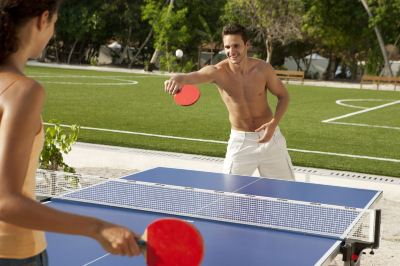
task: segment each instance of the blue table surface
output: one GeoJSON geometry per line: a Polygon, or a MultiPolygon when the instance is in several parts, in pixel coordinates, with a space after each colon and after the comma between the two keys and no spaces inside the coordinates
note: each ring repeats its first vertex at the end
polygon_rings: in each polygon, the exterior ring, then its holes
{"type": "MultiPolygon", "coordinates": [[[[191,218],[179,217],[193,222],[202,234],[206,250],[203,265],[313,265],[325,256],[329,255],[340,242],[336,239],[299,233],[280,231],[250,226],[211,221],[191,218]]],[[[349,188],[244,176],[237,176],[214,173],[167,168],[156,168],[124,177],[125,179],[192,187],[297,200],[361,208],[367,208],[381,195],[380,191],[349,188]]],[[[131,258],[107,255],[96,242],[89,238],[51,233],[47,233],[48,249],[50,265],[145,265],[143,256],[131,258]]],[[[145,227],[155,219],[171,216],[170,215],[89,204],[72,202],[54,199],[47,205],[61,210],[100,218],[108,221],[126,226],[139,233],[144,231],[145,227]]]]}

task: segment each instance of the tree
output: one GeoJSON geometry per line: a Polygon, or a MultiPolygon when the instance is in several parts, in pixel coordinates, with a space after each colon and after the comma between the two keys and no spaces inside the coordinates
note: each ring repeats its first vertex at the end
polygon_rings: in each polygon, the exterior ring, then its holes
{"type": "MultiPolygon", "coordinates": [[[[375,34],[376,34],[380,49],[381,49],[382,55],[384,59],[385,68],[385,72],[388,73],[389,73],[390,76],[394,76],[390,67],[388,57],[385,48],[384,40],[383,39],[379,28],[376,24],[372,27],[374,27],[375,34]]],[[[362,3],[370,19],[373,20],[373,16],[366,1],[364,0],[360,0],[362,3]]]]}
{"type": "Polygon", "coordinates": [[[325,74],[325,79],[331,79],[335,78],[335,73],[339,65],[345,66],[349,66],[353,75],[352,78],[355,79],[357,71],[357,62],[364,59],[367,51],[371,45],[370,33],[368,27],[368,18],[365,14],[360,2],[356,1],[334,0],[304,0],[305,6],[305,14],[302,28],[305,33],[316,45],[318,52],[329,58],[329,62],[327,70],[325,74]]]}
{"type": "Polygon", "coordinates": [[[379,74],[384,62],[382,53],[376,36],[374,33],[374,27],[379,26],[382,37],[384,43],[394,43],[397,36],[400,31],[400,24],[398,19],[400,16],[400,0],[369,0],[368,4],[370,11],[373,16],[369,17],[364,8],[361,1],[331,0],[303,0],[305,7],[305,13],[303,26],[303,30],[309,37],[313,39],[319,51],[330,58],[326,79],[332,79],[339,64],[346,65],[350,67],[353,79],[357,78],[356,74],[358,69],[357,64],[362,61],[367,61],[366,68],[368,73],[375,74],[379,74]]]}
{"type": "MultiPolygon", "coordinates": [[[[197,29],[204,29],[200,16],[210,25],[209,29],[211,34],[221,31],[218,23],[222,8],[227,0],[116,0],[112,1],[102,0],[82,1],[70,0],[65,2],[60,12],[56,37],[50,45],[49,53],[53,51],[60,56],[61,61],[69,63],[88,63],[95,60],[100,46],[108,43],[112,40],[118,41],[122,46],[122,52],[115,53],[117,65],[127,63],[130,67],[142,60],[142,64],[150,57],[152,52],[156,50],[156,55],[161,52],[163,59],[168,58],[167,63],[173,63],[173,52],[177,47],[186,52],[184,58],[190,67],[189,61],[197,58],[198,48],[201,44],[208,41],[208,37],[200,33],[197,29]],[[212,4],[213,8],[209,9],[212,4]]],[[[154,56],[154,62],[158,56],[154,56]]]]}
{"type": "MultiPolygon", "coordinates": [[[[400,30],[400,0],[370,0],[367,2],[371,13],[372,13],[373,17],[369,21],[369,27],[372,28],[378,26],[382,36],[384,43],[388,44],[385,48],[388,46],[394,46],[395,50],[399,48],[400,30]]],[[[373,70],[375,66],[369,66],[370,64],[366,65],[373,70]]],[[[374,72],[380,72],[378,67],[377,71],[371,71],[374,72]]],[[[380,55],[378,59],[383,60],[380,55]]],[[[373,48],[377,50],[377,46],[373,48]]],[[[382,66],[382,63],[378,64],[382,66]]],[[[381,56],[383,54],[381,51],[381,56]]]]}
{"type": "Polygon", "coordinates": [[[174,11],[174,0],[167,0],[163,5],[160,1],[152,0],[145,0],[146,4],[143,9],[143,18],[148,20],[153,29],[155,40],[155,50],[150,61],[150,71],[155,64],[161,51],[164,51],[167,59],[171,49],[171,43],[174,46],[188,38],[188,32],[184,21],[187,10],[186,8],[174,11]],[[176,38],[176,34],[180,36],[180,38],[176,38]]]}
{"type": "Polygon", "coordinates": [[[210,26],[204,18],[203,16],[199,15],[199,20],[201,24],[201,28],[199,29],[197,29],[198,34],[203,37],[205,41],[209,44],[210,50],[210,57],[209,62],[212,63],[213,59],[214,52],[215,47],[215,43],[220,42],[220,35],[212,31],[210,26]]]}
{"type": "Polygon", "coordinates": [[[303,5],[300,1],[278,0],[232,0],[227,2],[225,8],[224,21],[229,22],[237,22],[246,26],[255,34],[255,38],[264,42],[267,53],[266,61],[271,63],[274,43],[278,42],[284,45],[294,40],[301,38],[301,30],[300,32],[303,10],[303,5]]]}
{"type": "Polygon", "coordinates": [[[104,0],[81,1],[75,0],[70,0],[65,2],[60,10],[56,38],[58,43],[62,43],[61,50],[65,55],[67,50],[67,55],[64,59],[68,64],[74,59],[80,63],[84,56],[90,62],[90,58],[95,56],[100,46],[105,44],[113,38],[123,45],[123,51],[119,56],[117,63],[122,63],[123,58],[127,57],[128,53],[128,49],[143,40],[145,35],[151,27],[140,20],[141,14],[141,6],[144,0],[115,0],[111,2],[104,0]],[[75,52],[79,55],[74,58],[75,52]]]}
{"type": "Polygon", "coordinates": [[[122,46],[122,52],[118,55],[117,64],[121,64],[126,57],[129,63],[133,63],[129,57],[129,48],[136,46],[141,43],[146,33],[151,28],[141,20],[141,4],[143,4],[143,0],[115,0],[113,1],[104,1],[99,7],[99,14],[103,19],[107,26],[105,29],[107,37],[118,41],[122,46]]]}
{"type": "MultiPolygon", "coordinates": [[[[68,64],[70,63],[74,52],[78,43],[88,41],[96,41],[96,32],[100,32],[101,33],[105,25],[98,13],[98,8],[99,0],[95,1],[84,2],[77,0],[69,0],[71,1],[66,1],[60,11],[59,21],[57,27],[57,40],[63,43],[62,50],[69,49],[66,61],[68,64]]],[[[97,40],[101,42],[103,40],[97,40]]]]}
{"type": "Polygon", "coordinates": [[[172,1],[168,0],[164,1],[156,0],[145,0],[142,13],[143,19],[147,21],[152,26],[155,52],[151,63],[155,63],[160,53],[162,53],[163,60],[168,57],[167,61],[175,60],[172,52],[177,48],[182,49],[188,62],[188,70],[193,65],[190,61],[198,56],[198,47],[204,43],[209,42],[209,35],[204,34],[204,26],[202,19],[209,25],[209,34],[214,35],[220,32],[220,26],[219,19],[226,0],[178,0],[172,1]]]}

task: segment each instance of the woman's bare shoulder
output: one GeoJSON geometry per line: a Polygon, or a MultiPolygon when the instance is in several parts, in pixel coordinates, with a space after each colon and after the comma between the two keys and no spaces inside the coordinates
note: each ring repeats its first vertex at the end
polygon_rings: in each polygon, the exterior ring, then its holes
{"type": "Polygon", "coordinates": [[[14,80],[10,82],[9,87],[2,93],[0,101],[7,106],[11,108],[20,108],[22,105],[26,108],[38,106],[42,106],[45,95],[45,92],[43,86],[33,79],[25,76],[19,75],[15,75],[14,80]]]}

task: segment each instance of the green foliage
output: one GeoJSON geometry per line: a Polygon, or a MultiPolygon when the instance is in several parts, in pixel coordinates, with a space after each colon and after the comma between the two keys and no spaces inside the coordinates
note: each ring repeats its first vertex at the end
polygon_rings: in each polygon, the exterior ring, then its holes
{"type": "Polygon", "coordinates": [[[313,0],[305,0],[306,6],[306,12],[303,19],[303,31],[309,35],[317,43],[328,48],[329,50],[333,50],[339,53],[343,50],[346,51],[357,49],[367,44],[369,40],[370,33],[367,27],[368,23],[368,17],[360,1],[313,0]]]}
{"type": "Polygon", "coordinates": [[[368,56],[368,60],[367,60],[365,65],[364,72],[366,74],[374,75],[378,75],[379,76],[384,64],[382,54],[379,48],[379,47],[376,46],[369,51],[368,56]]]}
{"type": "Polygon", "coordinates": [[[185,58],[184,69],[188,68],[186,61],[192,61],[194,66],[197,63],[198,49],[200,45],[214,41],[220,41],[220,28],[219,18],[221,14],[223,6],[227,0],[179,0],[173,1],[145,0],[142,9],[142,19],[148,22],[154,30],[154,47],[165,54],[163,61],[169,63],[170,60],[166,54],[172,53],[178,48],[185,51],[185,58]]]}
{"type": "MultiPolygon", "coordinates": [[[[82,1],[78,0],[69,0],[64,2],[60,10],[55,39],[49,51],[49,58],[56,56],[62,62],[66,62],[70,54],[72,55],[72,63],[93,63],[92,57],[97,57],[99,47],[108,43],[112,40],[116,40],[122,45],[122,49],[126,52],[125,48],[129,46],[129,56],[135,55],[139,48],[143,48],[135,59],[134,64],[142,64],[149,59],[155,48],[165,52],[172,52],[178,48],[186,51],[187,59],[197,63],[198,48],[201,44],[209,42],[210,35],[214,36],[214,40],[218,39],[220,30],[219,20],[222,8],[227,0],[115,0],[111,1],[101,0],[82,1]],[[209,28],[206,33],[202,23],[200,17],[207,21],[209,28]],[[147,38],[151,31],[153,35],[152,38],[147,38]]],[[[121,55],[117,63],[126,64],[121,55]]]]}
{"type": "Polygon", "coordinates": [[[184,62],[183,66],[181,70],[181,72],[187,72],[185,73],[190,72],[195,70],[195,68],[196,64],[194,63],[190,60],[185,62],[184,62]]]}
{"type": "Polygon", "coordinates": [[[251,23],[250,22],[248,18],[244,16],[242,16],[240,11],[247,7],[246,6],[246,2],[242,0],[237,0],[233,1],[228,1],[224,7],[224,12],[222,18],[225,24],[226,23],[239,23],[243,25],[247,26],[251,23]]]}
{"type": "Polygon", "coordinates": [[[154,47],[166,53],[165,57],[168,67],[170,64],[169,52],[174,51],[178,48],[184,46],[185,42],[190,38],[190,33],[186,23],[186,16],[188,9],[184,8],[178,10],[169,5],[161,6],[160,1],[146,0],[147,5],[142,8],[143,19],[148,20],[152,26],[154,31],[154,47]]]}
{"type": "Polygon", "coordinates": [[[143,41],[150,30],[150,26],[141,21],[141,5],[144,0],[113,0],[115,1],[99,0],[84,1],[76,0],[69,0],[64,2],[60,10],[56,31],[56,43],[61,61],[65,61],[66,57],[75,42],[77,42],[77,46],[74,57],[75,57],[74,63],[78,60],[80,64],[84,57],[86,63],[91,63],[91,56],[87,53],[97,53],[98,48],[112,39],[117,41],[124,46],[133,46],[140,45],[140,41],[143,41]]]}
{"type": "Polygon", "coordinates": [[[60,11],[57,27],[57,38],[62,40],[65,42],[79,40],[90,39],[93,41],[98,41],[102,42],[105,38],[103,33],[107,25],[102,15],[100,14],[99,5],[101,1],[97,0],[93,1],[89,1],[69,0],[70,1],[65,1],[60,11]]]}
{"type": "Polygon", "coordinates": [[[40,168],[50,170],[59,170],[60,167],[66,172],[75,173],[75,169],[69,166],[65,163],[63,158],[63,154],[68,154],[71,150],[71,145],[76,142],[78,136],[79,130],[79,126],[73,124],[68,131],[62,128],[58,121],[49,121],[55,124],[46,128],[44,146],[39,160],[40,168]]]}
{"type": "Polygon", "coordinates": [[[373,18],[369,22],[369,26],[371,30],[375,25],[379,26],[383,37],[386,44],[388,43],[395,44],[396,39],[400,37],[400,0],[371,0],[367,1],[372,14],[373,14],[373,18]]]}
{"type": "MultiPolygon", "coordinates": [[[[385,44],[394,44],[400,33],[400,0],[369,0],[368,3],[373,19],[369,19],[367,12],[360,1],[330,0],[304,0],[306,11],[303,23],[303,30],[313,41],[319,51],[319,53],[332,58],[336,57],[345,65],[355,66],[358,61],[366,61],[366,72],[372,74],[378,74],[383,66],[383,57],[380,50],[376,35],[374,31],[374,26],[378,26],[381,32],[385,44]]],[[[356,72],[353,68],[352,72],[356,72]]]]}
{"type": "MultiPolygon", "coordinates": [[[[334,0],[304,0],[298,1],[276,0],[117,0],[110,1],[102,0],[82,1],[78,0],[68,0],[63,3],[60,11],[55,40],[49,52],[49,56],[55,56],[65,63],[70,53],[73,63],[82,63],[95,64],[99,46],[116,39],[124,48],[129,47],[129,55],[135,55],[141,45],[146,43],[134,63],[141,64],[149,60],[155,48],[164,53],[172,53],[178,48],[185,51],[184,69],[189,60],[196,68],[199,46],[215,42],[216,49],[220,49],[222,25],[227,22],[237,21],[250,27],[252,31],[252,45],[260,57],[265,58],[267,54],[265,39],[270,38],[274,52],[279,58],[271,58],[272,62],[282,61],[283,57],[296,51],[284,47],[294,42],[304,42],[313,44],[313,52],[318,52],[326,57],[337,58],[339,62],[348,66],[354,65],[358,61],[366,61],[368,65],[375,64],[375,69],[383,65],[376,63],[379,58],[374,57],[378,45],[373,28],[376,24],[380,28],[385,44],[400,44],[400,0],[367,0],[373,16],[370,20],[360,1],[334,0]],[[279,43],[285,49],[285,53],[279,53],[279,43]],[[151,31],[153,35],[145,43],[151,31]],[[301,23],[301,32],[297,31],[301,23]]],[[[303,51],[298,50],[295,57],[298,58],[309,50],[306,46],[303,51]]],[[[114,60],[122,64],[126,63],[119,53],[120,60],[114,60]]]]}
{"type": "Polygon", "coordinates": [[[257,46],[261,50],[265,50],[267,57],[267,61],[271,63],[274,45],[280,44],[284,45],[291,42],[302,38],[300,30],[303,11],[303,5],[301,1],[271,0],[231,0],[226,3],[223,16],[223,21],[227,23],[236,22],[245,26],[250,30],[252,35],[251,41],[253,46],[257,46]]]}
{"type": "Polygon", "coordinates": [[[164,54],[160,56],[160,69],[161,71],[174,72],[190,72],[194,70],[195,66],[195,64],[190,60],[185,61],[185,56],[181,59],[179,59],[175,56],[173,52],[168,52],[170,53],[164,53],[164,54]]]}
{"type": "Polygon", "coordinates": [[[209,44],[210,42],[221,43],[221,33],[222,25],[221,16],[223,11],[223,7],[228,0],[176,0],[176,9],[187,8],[187,13],[185,18],[185,22],[190,33],[189,39],[179,48],[186,52],[186,61],[191,61],[197,65],[198,49],[202,44],[209,44]]]}
{"type": "Polygon", "coordinates": [[[170,72],[180,72],[180,63],[178,60],[172,53],[168,52],[160,56],[160,70],[170,72]]]}

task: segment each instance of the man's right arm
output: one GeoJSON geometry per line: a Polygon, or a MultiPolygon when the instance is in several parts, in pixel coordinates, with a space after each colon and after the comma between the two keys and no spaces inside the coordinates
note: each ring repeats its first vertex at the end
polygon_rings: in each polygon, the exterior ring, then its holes
{"type": "Polygon", "coordinates": [[[187,74],[179,74],[172,77],[164,82],[164,87],[166,92],[172,95],[176,94],[181,88],[184,84],[193,84],[208,83],[215,82],[215,80],[216,74],[218,70],[215,66],[206,66],[198,71],[189,73],[187,74]]]}

